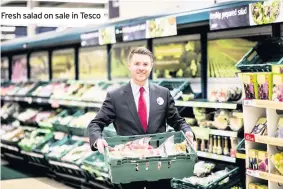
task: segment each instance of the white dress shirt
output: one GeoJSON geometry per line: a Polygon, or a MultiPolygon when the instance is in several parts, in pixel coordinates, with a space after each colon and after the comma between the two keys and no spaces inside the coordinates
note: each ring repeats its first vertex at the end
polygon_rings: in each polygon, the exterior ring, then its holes
{"type": "MultiPolygon", "coordinates": [[[[149,101],[150,103],[149,90],[149,81],[147,80],[143,87],[144,87],[145,90],[143,96],[144,94],[144,98],[146,102],[147,114],[147,122],[148,124],[149,115],[150,105],[149,101]]],[[[132,90],[132,92],[134,97],[137,110],[138,112],[138,105],[140,94],[140,86],[136,85],[132,79],[130,82],[130,83],[132,90]]]]}

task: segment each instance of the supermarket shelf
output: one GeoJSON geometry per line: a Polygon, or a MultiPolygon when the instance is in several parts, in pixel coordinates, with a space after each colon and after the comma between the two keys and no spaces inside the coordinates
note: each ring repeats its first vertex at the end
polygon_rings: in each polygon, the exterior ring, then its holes
{"type": "Polygon", "coordinates": [[[50,104],[54,107],[59,107],[60,105],[67,106],[72,106],[89,107],[100,108],[102,104],[102,103],[93,102],[89,102],[74,100],[62,100],[52,99],[40,97],[25,97],[7,96],[3,97],[3,95],[1,98],[6,101],[22,102],[26,102],[30,104],[33,103],[46,104],[50,104]]]}
{"type": "Polygon", "coordinates": [[[210,134],[213,135],[225,136],[230,137],[236,137],[238,136],[238,132],[234,131],[219,130],[215,129],[210,129],[210,134]]]}
{"type": "Polygon", "coordinates": [[[79,169],[81,168],[76,165],[62,162],[49,160],[48,163],[53,165],[62,167],[69,168],[76,170],[81,170],[79,169]]]}
{"type": "Polygon", "coordinates": [[[277,175],[270,173],[260,171],[256,170],[253,170],[247,169],[246,174],[250,176],[273,182],[283,184],[283,176],[279,175],[277,175]]]}
{"type": "Polygon", "coordinates": [[[204,128],[196,126],[193,126],[191,127],[194,132],[196,136],[196,138],[207,140],[209,140],[209,135],[225,136],[230,137],[236,137],[238,136],[238,132],[234,131],[221,130],[206,128],[204,128]]]}
{"type": "Polygon", "coordinates": [[[21,154],[23,154],[34,157],[43,159],[44,157],[44,155],[40,154],[39,154],[32,152],[21,151],[21,154]]]}
{"type": "Polygon", "coordinates": [[[200,100],[196,101],[176,101],[175,104],[176,106],[193,107],[211,108],[229,109],[237,109],[237,107],[239,104],[240,103],[232,102],[221,103],[219,102],[210,102],[206,100],[200,100]]]}
{"type": "Polygon", "coordinates": [[[227,156],[214,154],[206,152],[197,151],[197,155],[200,157],[202,157],[212,159],[223,161],[234,163],[236,162],[236,158],[231,157],[227,156]]]}
{"type": "Polygon", "coordinates": [[[0,143],[0,147],[8,149],[14,151],[19,152],[19,149],[17,147],[11,146],[6,144],[0,143]]]}
{"type": "Polygon", "coordinates": [[[244,105],[247,106],[262,108],[267,108],[274,109],[283,110],[283,102],[278,102],[267,100],[244,100],[244,105]]]}
{"type": "Polygon", "coordinates": [[[257,135],[248,133],[245,133],[245,140],[247,141],[260,143],[267,144],[275,146],[278,146],[283,147],[283,139],[277,138],[266,136],[257,135]]]}
{"type": "Polygon", "coordinates": [[[100,108],[102,105],[102,103],[90,102],[79,101],[73,100],[60,100],[51,99],[49,100],[49,104],[50,104],[54,106],[59,105],[57,106],[61,105],[68,106],[72,106],[89,107],[93,107],[100,108]]]}

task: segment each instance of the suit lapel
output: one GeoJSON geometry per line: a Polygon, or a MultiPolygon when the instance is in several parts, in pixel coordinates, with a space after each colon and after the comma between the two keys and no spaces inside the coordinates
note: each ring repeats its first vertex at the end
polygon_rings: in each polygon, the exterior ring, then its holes
{"type": "Polygon", "coordinates": [[[130,111],[132,116],[136,122],[137,125],[140,130],[144,133],[144,130],[141,123],[138,115],[137,108],[136,106],[134,97],[132,91],[130,84],[130,83],[126,85],[124,89],[125,95],[124,94],[124,99],[126,102],[130,111]]]}
{"type": "Polygon", "coordinates": [[[149,94],[150,102],[149,115],[148,126],[147,131],[148,133],[151,129],[152,125],[151,125],[153,121],[154,117],[153,116],[153,112],[155,112],[157,107],[157,96],[154,85],[150,84],[149,85],[149,94]]]}

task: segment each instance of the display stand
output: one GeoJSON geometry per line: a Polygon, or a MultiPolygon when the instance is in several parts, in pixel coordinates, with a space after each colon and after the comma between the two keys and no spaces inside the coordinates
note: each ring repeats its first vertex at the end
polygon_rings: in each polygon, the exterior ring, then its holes
{"type": "Polygon", "coordinates": [[[275,174],[273,172],[275,168],[271,160],[271,155],[279,152],[278,147],[283,146],[283,139],[275,138],[275,134],[277,126],[279,119],[283,117],[283,102],[277,102],[257,100],[246,100],[243,105],[244,123],[245,138],[246,154],[246,188],[249,188],[249,183],[263,183],[268,185],[268,189],[282,189],[283,183],[283,176],[275,174]],[[268,168],[266,172],[248,168],[250,167],[251,153],[251,149],[266,151],[268,155],[268,168]],[[251,132],[260,117],[267,117],[267,136],[264,136],[256,134],[251,134],[251,132]]]}

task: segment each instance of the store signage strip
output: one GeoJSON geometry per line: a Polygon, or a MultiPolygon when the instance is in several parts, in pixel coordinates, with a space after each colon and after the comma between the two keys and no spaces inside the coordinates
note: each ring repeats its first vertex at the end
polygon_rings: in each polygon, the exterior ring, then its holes
{"type": "Polygon", "coordinates": [[[210,29],[213,30],[225,29],[229,28],[242,27],[260,25],[276,23],[283,22],[283,1],[279,0],[268,0],[264,2],[257,2],[245,5],[211,11],[210,12],[210,19],[209,17],[210,25],[210,29]]]}

